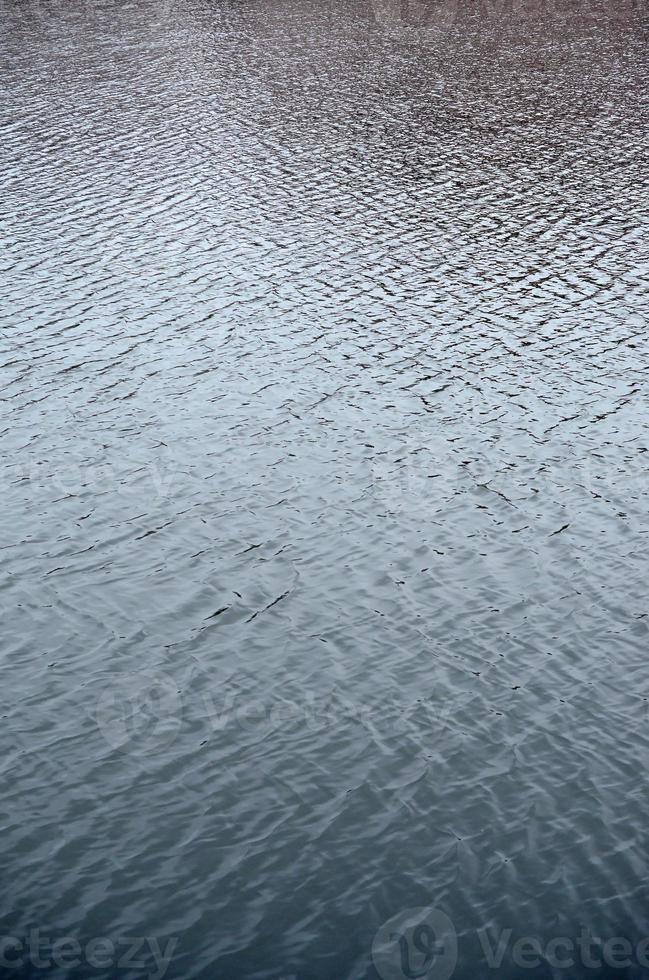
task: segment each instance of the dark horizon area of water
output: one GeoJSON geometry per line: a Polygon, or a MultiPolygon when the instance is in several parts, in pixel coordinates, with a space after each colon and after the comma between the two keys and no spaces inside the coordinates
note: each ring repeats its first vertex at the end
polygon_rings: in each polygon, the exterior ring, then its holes
{"type": "Polygon", "coordinates": [[[0,198],[0,433],[3,473],[0,537],[2,845],[0,849],[0,977],[258,980],[495,980],[649,977],[649,741],[648,598],[649,5],[639,0],[123,0],[0,0],[1,143],[0,198]],[[569,947],[580,935],[600,941],[588,953],[569,947]],[[490,965],[484,937],[503,946],[490,965]]]}

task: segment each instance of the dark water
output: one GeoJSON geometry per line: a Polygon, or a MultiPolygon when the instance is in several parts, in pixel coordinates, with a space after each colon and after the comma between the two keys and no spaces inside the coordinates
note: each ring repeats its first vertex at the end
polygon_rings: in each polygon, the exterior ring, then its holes
{"type": "Polygon", "coordinates": [[[2,570],[2,863],[0,972],[5,976],[362,980],[649,975],[649,628],[647,479],[649,466],[648,5],[644,3],[350,0],[0,1],[3,93],[1,228],[2,570]],[[501,967],[488,963],[480,931],[505,943],[501,967]],[[583,952],[583,935],[599,937],[592,953],[583,952]],[[567,946],[581,936],[571,968],[567,946]]]}

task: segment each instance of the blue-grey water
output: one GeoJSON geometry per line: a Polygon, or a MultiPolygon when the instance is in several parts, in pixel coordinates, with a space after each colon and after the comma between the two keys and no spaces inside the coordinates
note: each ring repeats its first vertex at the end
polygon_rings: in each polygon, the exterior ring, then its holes
{"type": "Polygon", "coordinates": [[[210,980],[416,980],[649,976],[649,374],[649,59],[649,5],[637,0],[0,0],[1,141],[0,434],[2,445],[0,727],[1,808],[0,976],[203,978],[210,980]]]}

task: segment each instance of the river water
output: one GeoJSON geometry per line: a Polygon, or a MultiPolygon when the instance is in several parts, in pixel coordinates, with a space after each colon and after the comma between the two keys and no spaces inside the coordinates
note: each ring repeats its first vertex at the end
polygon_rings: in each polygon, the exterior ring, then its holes
{"type": "Polygon", "coordinates": [[[648,203],[649,8],[645,2],[453,0],[0,0],[2,96],[0,384],[3,480],[0,516],[2,859],[0,972],[9,976],[205,978],[212,980],[370,980],[647,975],[649,923],[648,423],[649,288],[648,203]],[[566,970],[567,946],[586,930],[598,943],[566,970]],[[498,968],[485,941],[504,944],[498,968]]]}

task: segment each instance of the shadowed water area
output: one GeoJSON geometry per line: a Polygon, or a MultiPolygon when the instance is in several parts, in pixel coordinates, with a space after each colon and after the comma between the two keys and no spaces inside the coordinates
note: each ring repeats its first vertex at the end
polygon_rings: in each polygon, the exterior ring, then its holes
{"type": "Polygon", "coordinates": [[[2,857],[0,936],[16,938],[0,976],[158,977],[149,941],[174,942],[165,977],[219,980],[448,980],[450,967],[422,931],[382,925],[419,907],[439,906],[458,935],[454,978],[648,976],[635,952],[629,967],[519,968],[507,949],[500,969],[490,968],[476,930],[549,939],[591,933],[636,944],[649,935],[648,387],[649,351],[648,7],[647,3],[312,0],[0,0],[2,97],[0,382],[3,477],[0,522],[2,857]],[[82,965],[35,965],[25,937],[33,930],[83,943],[82,965]],[[84,945],[99,936],[116,943],[147,936],[141,969],[107,954],[97,965],[84,945]]]}

